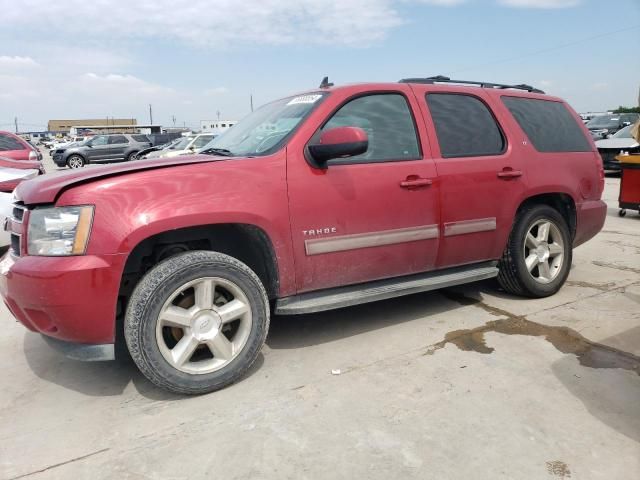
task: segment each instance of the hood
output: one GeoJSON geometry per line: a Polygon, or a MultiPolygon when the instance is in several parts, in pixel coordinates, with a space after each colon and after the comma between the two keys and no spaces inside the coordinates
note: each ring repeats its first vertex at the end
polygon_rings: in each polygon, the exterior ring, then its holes
{"type": "Polygon", "coordinates": [[[173,158],[167,158],[135,161],[122,164],[116,164],[64,171],[59,173],[51,173],[20,184],[15,191],[16,200],[23,201],[26,205],[53,203],[62,191],[71,187],[97,179],[122,175],[129,173],[177,166],[212,162],[231,159],[229,157],[198,155],[192,155],[173,158]]]}
{"type": "Polygon", "coordinates": [[[624,149],[633,148],[639,146],[639,143],[635,139],[631,138],[611,138],[607,139],[599,140],[595,142],[597,148],[602,149],[624,149]]]}

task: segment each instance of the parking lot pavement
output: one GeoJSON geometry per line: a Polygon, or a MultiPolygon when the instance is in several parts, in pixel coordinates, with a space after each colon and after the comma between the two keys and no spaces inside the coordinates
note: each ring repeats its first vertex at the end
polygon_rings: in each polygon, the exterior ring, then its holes
{"type": "Polygon", "coordinates": [[[214,394],[185,399],[156,389],[126,360],[108,363],[80,363],[63,358],[13,320],[5,308],[1,310],[0,362],[4,370],[0,401],[0,478],[133,478],[182,479],[205,478],[380,479],[430,478],[439,479],[633,479],[640,470],[640,216],[630,213],[624,219],[617,216],[618,179],[608,177],[605,195],[610,207],[603,233],[575,251],[573,268],[566,286],[555,297],[529,301],[502,294],[492,281],[313,315],[274,318],[268,341],[256,365],[242,382],[214,394]]]}

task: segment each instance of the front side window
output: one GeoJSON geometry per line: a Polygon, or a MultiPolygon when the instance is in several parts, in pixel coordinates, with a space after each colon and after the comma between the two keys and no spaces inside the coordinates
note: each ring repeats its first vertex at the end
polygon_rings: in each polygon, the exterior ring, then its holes
{"type": "Polygon", "coordinates": [[[486,105],[479,99],[471,95],[430,93],[425,97],[434,123],[442,158],[500,155],[505,151],[506,143],[503,135],[496,121],[486,105]]]}
{"type": "Polygon", "coordinates": [[[95,136],[91,141],[91,145],[94,146],[100,146],[107,145],[108,143],[108,136],[104,136],[100,135],[102,136],[95,136]]]}
{"type": "Polygon", "coordinates": [[[295,130],[317,105],[319,105],[327,94],[323,93],[312,93],[278,100],[263,106],[256,110],[234,126],[215,138],[204,147],[202,153],[221,154],[232,156],[264,156],[275,152],[281,147],[295,130]]]}
{"type": "Polygon", "coordinates": [[[365,153],[342,160],[332,160],[331,163],[363,163],[383,161],[413,160],[421,158],[419,144],[412,115],[406,100],[403,95],[399,94],[387,93],[383,94],[375,94],[359,97],[350,101],[340,108],[322,128],[322,132],[333,128],[348,126],[361,128],[368,134],[368,148],[365,153]]]}
{"type": "Polygon", "coordinates": [[[194,142],[192,146],[193,148],[198,149],[202,148],[202,147],[208,143],[213,139],[213,135],[200,135],[194,142]]]}
{"type": "Polygon", "coordinates": [[[503,96],[502,100],[524,132],[536,150],[540,152],[582,152],[591,151],[591,147],[582,129],[574,117],[561,102],[529,98],[503,96]]]}

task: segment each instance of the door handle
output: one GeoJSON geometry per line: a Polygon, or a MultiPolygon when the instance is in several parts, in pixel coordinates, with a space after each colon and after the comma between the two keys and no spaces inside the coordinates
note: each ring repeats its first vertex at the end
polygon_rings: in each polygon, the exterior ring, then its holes
{"type": "Polygon", "coordinates": [[[497,176],[502,179],[506,179],[515,178],[519,177],[523,175],[523,172],[519,170],[514,170],[510,167],[505,167],[503,170],[497,173],[497,176]]]}
{"type": "Polygon", "coordinates": [[[429,186],[433,183],[431,179],[416,177],[410,176],[405,180],[400,182],[400,187],[410,189],[422,187],[429,186]]]}

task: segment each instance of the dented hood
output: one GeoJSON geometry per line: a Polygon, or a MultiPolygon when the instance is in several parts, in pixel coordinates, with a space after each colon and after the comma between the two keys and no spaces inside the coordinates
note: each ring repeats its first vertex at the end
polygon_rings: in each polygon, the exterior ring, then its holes
{"type": "Polygon", "coordinates": [[[201,163],[207,163],[231,159],[226,157],[203,155],[191,155],[172,158],[167,158],[133,161],[117,164],[91,166],[76,170],[63,171],[40,176],[34,179],[21,183],[16,189],[14,193],[16,200],[21,201],[28,205],[53,203],[62,191],[76,185],[89,182],[95,179],[124,175],[135,172],[201,163]]]}

